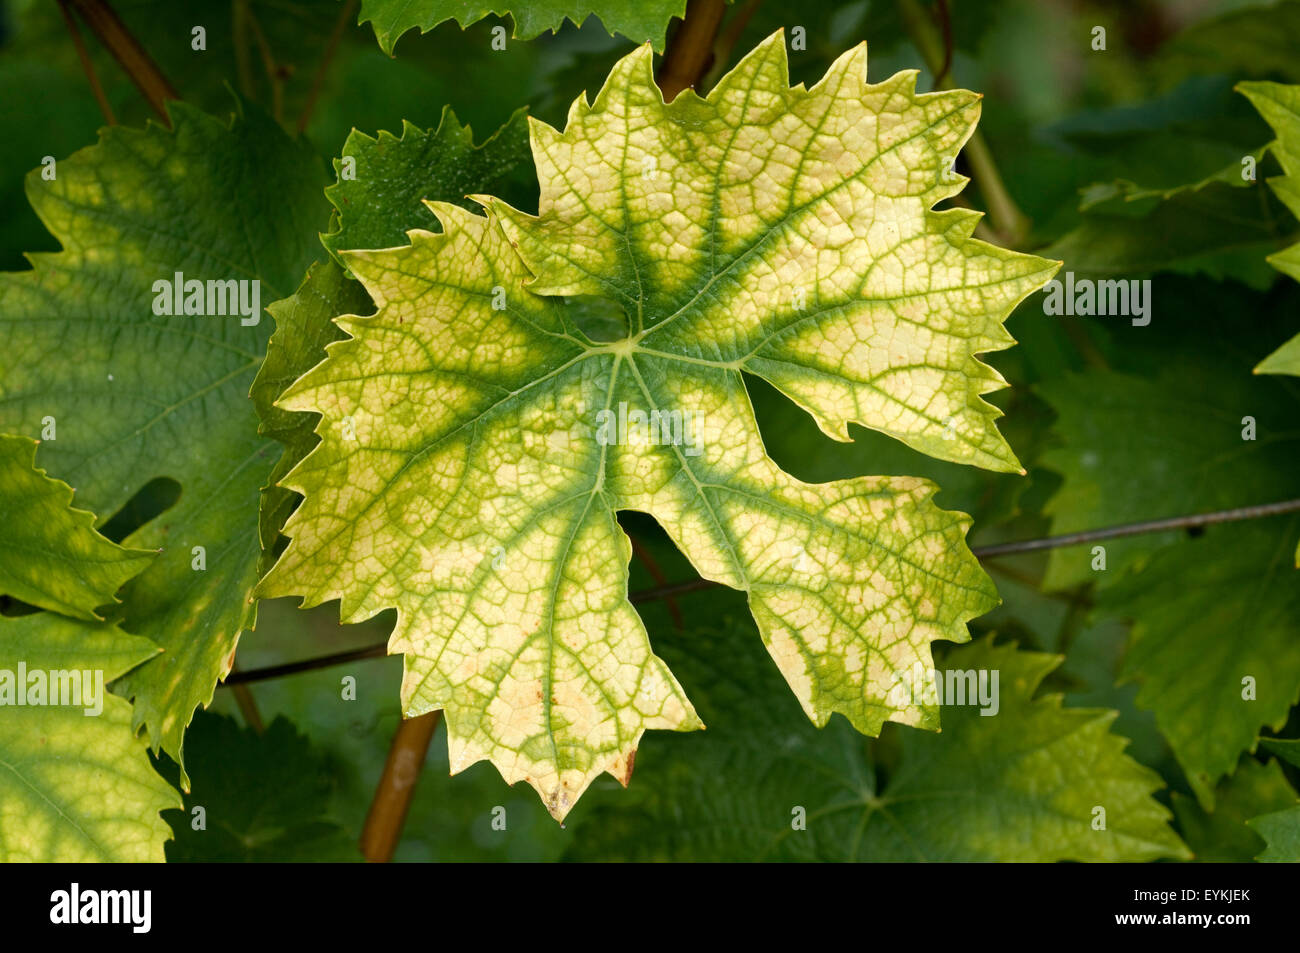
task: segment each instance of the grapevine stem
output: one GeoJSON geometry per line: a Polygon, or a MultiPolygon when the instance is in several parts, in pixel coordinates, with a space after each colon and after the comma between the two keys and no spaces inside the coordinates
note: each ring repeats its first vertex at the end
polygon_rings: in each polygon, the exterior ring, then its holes
{"type": "MultiPolygon", "coordinates": [[[[1006,189],[985,139],[977,128],[965,147],[964,153],[973,178],[988,207],[989,217],[1006,247],[1017,247],[1028,233],[1029,222],[1006,189]]],[[[906,30],[935,78],[935,89],[948,89],[953,87],[949,76],[951,59],[946,44],[918,0],[898,0],[899,8],[906,30]]]]}
{"type": "Polygon", "coordinates": [[[412,719],[404,719],[399,722],[361,834],[360,847],[363,855],[368,862],[388,863],[398,844],[418,779],[441,713],[435,711],[412,719]]]}
{"type": "Polygon", "coordinates": [[[387,655],[387,640],[355,649],[323,656],[319,656],[296,662],[287,663],[256,669],[233,671],[222,684],[226,686],[233,686],[249,682],[272,679],[325,667],[331,667],[365,659],[381,657],[387,655]]]}
{"type": "MultiPolygon", "coordinates": [[[[1286,501],[1121,525],[1095,530],[972,548],[971,552],[981,560],[1137,535],[1192,528],[1300,512],[1300,498],[1286,501]]],[[[387,654],[387,641],[344,652],[262,668],[232,672],[222,685],[229,686],[274,678],[370,658],[382,657],[387,654]]],[[[721,585],[711,580],[699,578],[682,582],[629,593],[629,602],[638,603],[669,598],[721,585]]]]}
{"type": "Polygon", "coordinates": [[[349,0],[343,6],[334,26],[313,81],[307,101],[300,115],[297,125],[297,131],[302,134],[308,126],[321,92],[328,69],[336,52],[349,21],[355,13],[358,0],[349,0]]]}
{"type": "Polygon", "coordinates": [[[255,12],[250,5],[247,9],[248,23],[258,47],[272,95],[272,114],[278,124],[283,122],[284,73],[280,65],[276,63],[273,53],[255,12]]]}
{"type": "Polygon", "coordinates": [[[942,32],[942,41],[944,53],[941,67],[935,72],[933,81],[936,89],[946,82],[952,65],[954,46],[951,25],[951,18],[947,0],[936,0],[935,6],[942,32]]]}
{"type": "Polygon", "coordinates": [[[684,89],[695,86],[704,76],[712,59],[714,41],[725,12],[725,0],[689,0],[684,17],[667,45],[657,80],[665,101],[670,102],[684,89]]]}
{"type": "Polygon", "coordinates": [[[131,34],[105,0],[69,0],[95,35],[114,57],[166,125],[171,126],[164,104],[168,100],[176,100],[180,97],[145,50],[131,34]]]}
{"type": "MultiPolygon", "coordinates": [[[[634,555],[643,565],[657,584],[662,587],[668,584],[667,579],[649,551],[635,538],[635,537],[628,535],[634,555]]],[[[665,600],[676,629],[682,629],[684,625],[680,610],[673,598],[669,595],[665,600]]]]}
{"type": "Polygon", "coordinates": [[[249,0],[234,0],[232,7],[232,34],[240,93],[246,98],[251,100],[255,98],[255,88],[249,48],[249,0]]]}
{"type": "Polygon", "coordinates": [[[58,0],[60,11],[68,28],[79,59],[89,82],[94,96],[108,125],[116,125],[116,119],[95,71],[87,49],[76,25],[68,0],[58,0]]]}
{"type": "Polygon", "coordinates": [[[729,64],[735,46],[762,0],[748,0],[728,21],[726,27],[719,32],[713,47],[713,60],[702,82],[705,90],[711,89],[721,77],[729,64]]]}
{"type": "Polygon", "coordinates": [[[1300,511],[1300,499],[1172,518],[1144,521],[1107,528],[1038,539],[1013,542],[973,548],[972,552],[981,559],[1062,547],[1122,537],[1201,527],[1219,523],[1239,521],[1300,511]]]}
{"type": "Polygon", "coordinates": [[[232,691],[245,722],[256,734],[260,735],[264,733],[265,727],[255,700],[247,684],[237,684],[232,687],[232,691]]]}

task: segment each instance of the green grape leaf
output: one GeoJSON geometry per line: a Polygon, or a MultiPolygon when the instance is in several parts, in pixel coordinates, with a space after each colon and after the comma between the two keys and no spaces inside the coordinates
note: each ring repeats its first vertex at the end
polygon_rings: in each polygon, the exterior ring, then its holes
{"type": "Polygon", "coordinates": [[[1261,862],[1278,862],[1293,863],[1300,862],[1300,805],[1295,805],[1287,809],[1257,816],[1246,823],[1263,838],[1268,848],[1254,858],[1261,862]]]}
{"type": "Polygon", "coordinates": [[[1276,760],[1264,764],[1246,756],[1231,776],[1222,780],[1216,787],[1214,811],[1210,813],[1204,810],[1196,800],[1174,791],[1171,799],[1179,829],[1198,862],[1239,863],[1253,861],[1265,846],[1258,833],[1248,826],[1257,815],[1286,809],[1295,805],[1298,798],[1276,760]]]}
{"type": "MultiPolygon", "coordinates": [[[[1300,218],[1300,87],[1268,82],[1240,83],[1236,88],[1247,96],[1274,130],[1278,139],[1269,148],[1283,168],[1284,176],[1270,178],[1267,183],[1292,213],[1300,218]]],[[[1255,369],[1256,373],[1300,375],[1300,335],[1297,335],[1268,357],[1255,369]]],[[[1268,261],[1276,268],[1296,280],[1300,280],[1300,242],[1268,257],[1268,261]]]]}
{"type": "MultiPolygon", "coordinates": [[[[1276,330],[1230,287],[1215,291],[1207,282],[1163,281],[1152,287],[1162,312],[1187,317],[1132,330],[1126,360],[1149,369],[1144,378],[1119,370],[1072,375],[1039,386],[1057,416],[1053,446],[1039,461],[1062,476],[1061,486],[1045,506],[1053,535],[1285,500],[1294,494],[1294,460],[1300,437],[1293,424],[1295,397],[1290,379],[1250,376],[1258,346],[1239,332],[1243,320],[1270,336],[1276,330]]],[[[1297,520],[1280,518],[1205,527],[1201,539],[1177,530],[1059,548],[1051,553],[1043,585],[1052,590],[1094,583],[1097,614],[1135,622],[1121,678],[1138,684],[1137,705],[1151,712],[1197,796],[1211,809],[1216,780],[1234,769],[1241,751],[1253,749],[1261,725],[1279,727],[1300,691],[1300,657],[1292,635],[1300,623],[1300,601],[1289,579],[1287,550],[1294,547],[1297,520]]],[[[1279,319],[1300,291],[1279,287],[1279,319]]]]}
{"type": "MultiPolygon", "coordinates": [[[[1265,358],[1256,369],[1256,373],[1267,374],[1281,374],[1300,375],[1300,333],[1265,358]]],[[[1273,256],[1270,260],[1276,260],[1277,256],[1273,256]]]]}
{"type": "Polygon", "coordinates": [[[72,507],[73,488],[48,476],[34,465],[37,442],[25,437],[0,434],[0,524],[5,528],[0,540],[0,592],[30,604],[82,619],[98,619],[95,608],[115,601],[115,594],[125,581],[146,567],[155,554],[117,546],[94,530],[94,514],[72,507]]]}
{"type": "Polygon", "coordinates": [[[0,837],[0,862],[161,862],[170,830],[159,812],[180,806],[179,794],[153,770],[145,745],[134,734],[130,703],[108,691],[105,684],[159,653],[158,647],[145,638],[127,634],[112,624],[87,622],[41,612],[14,618],[0,616],[0,837]],[[44,703],[35,702],[38,685],[44,703]]]}
{"type": "Polygon", "coordinates": [[[1300,43],[1300,1],[1283,0],[1265,4],[1254,4],[1197,22],[1178,33],[1162,46],[1154,60],[1155,74],[1170,80],[1180,79],[1191,73],[1262,77],[1279,75],[1300,82],[1300,65],[1294,53],[1300,43]]]}
{"type": "Polygon", "coordinates": [[[197,715],[187,734],[188,753],[194,764],[191,791],[185,797],[183,811],[167,816],[176,834],[166,851],[168,862],[334,862],[362,860],[354,839],[329,815],[335,786],[330,766],[286,718],[278,717],[260,734],[219,715],[205,713],[197,715]],[[203,807],[203,825],[195,827],[194,807],[203,807]]]}
{"type": "Polygon", "coordinates": [[[183,490],[176,505],[134,532],[124,543],[163,552],[123,590],[122,627],[160,643],[167,651],[122,679],[119,689],[134,700],[136,725],[146,724],[152,745],[181,759],[184,727],[229,670],[239,633],[256,619],[251,593],[258,576],[257,500],[276,459],[276,444],[259,436],[249,388],[262,361],[271,322],[262,318],[260,304],[289,294],[320,250],[312,233],[327,221],[323,168],[307,145],[290,140],[270,117],[250,108],[226,123],[183,105],[172,105],[173,129],[108,127],[97,144],[59,161],[52,181],[33,171],[26,182],[31,203],[64,250],[32,256],[33,270],[0,275],[0,430],[37,434],[46,416],[56,419],[59,437],[40,446],[38,461],[76,487],[78,502],[107,519],[155,477],[176,480],[183,490]],[[190,299],[201,313],[178,314],[154,284],[173,284],[177,273],[206,291],[190,299]]]}
{"type": "Polygon", "coordinates": [[[610,34],[619,33],[638,43],[651,43],[656,50],[663,50],[667,26],[671,18],[684,16],[686,0],[529,0],[492,4],[479,0],[362,0],[358,23],[370,22],[381,48],[391,56],[397,40],[412,28],[426,33],[442,22],[454,19],[463,28],[490,16],[510,16],[514,23],[513,38],[530,40],[545,32],[557,32],[567,19],[580,26],[589,16],[597,16],[610,34]]]}
{"type": "Polygon", "coordinates": [[[1300,519],[1211,528],[1204,537],[1158,551],[1141,571],[1131,574],[1099,593],[1098,613],[1134,619],[1129,650],[1121,675],[1123,680],[1139,682],[1138,706],[1151,710],[1202,804],[1213,810],[1215,781],[1233,770],[1241,751],[1254,750],[1261,725],[1278,731],[1286,722],[1289,709],[1300,700],[1300,645],[1294,637],[1300,625],[1300,589],[1294,585],[1293,541],[1300,530],[1300,519]]]}
{"type": "Polygon", "coordinates": [[[1146,275],[1162,272],[1236,279],[1258,289],[1266,288],[1275,278],[1262,259],[1295,236],[1295,221],[1272,199],[1240,186],[1240,166],[1234,182],[1230,168],[1191,185],[1148,191],[1122,182],[1091,187],[1082,197],[1086,211],[1080,224],[1043,250],[1043,254],[1064,260],[1066,269],[1081,277],[1107,278],[1146,275]],[[1118,200],[1131,195],[1139,199],[1131,209],[1118,200]]]}
{"type": "Polygon", "coordinates": [[[320,413],[320,445],[282,482],[306,497],[284,529],[292,542],[262,584],[263,595],[300,595],[308,606],[339,597],[345,622],[398,608],[390,650],[407,655],[402,699],[407,715],[445,709],[453,771],[488,758],[509,782],[528,780],[559,819],[600,772],[628,780],[638,739],[647,728],[689,730],[700,722],[627,599],[628,541],[614,518],[619,509],[651,512],[703,576],[747,592],[765,642],[815,724],[838,711],[867,734],[891,720],[937,727],[937,706],[889,702],[890,672],[929,662],[930,641],[968,638],[964,623],[997,603],[993,588],[963,544],[968,519],[932,505],[933,485],[913,478],[868,477],[809,486],[782,472],[764,452],[740,372],[762,376],[805,408],[829,436],[846,441],[850,422],[880,430],[934,456],[1011,471],[1020,469],[982,396],[1004,381],[975,355],[1013,343],[1001,324],[1017,302],[1047,281],[1057,264],[971,240],[977,213],[929,208],[962,188],[950,160],[974,129],[980,97],[964,91],[917,95],[914,71],[867,86],[864,46],[844,55],[813,90],[788,87],[783,39],[775,34],[724,77],[706,100],[688,92],[666,106],[653,81],[649,46],[620,61],[594,104],[578,99],[564,134],[534,121],[531,138],[542,186],[539,218],[484,197],[487,216],[432,202],[445,232],[411,231],[411,246],[343,256],[379,308],[374,316],[337,319],[350,336],[284,394],[283,408],[320,413]]]}
{"type": "Polygon", "coordinates": [[[425,199],[437,199],[473,208],[465,197],[471,193],[490,193],[518,205],[526,203],[536,190],[529,143],[526,111],[518,110],[505,125],[482,144],[474,145],[471,128],[459,122],[449,107],[444,110],[437,130],[424,130],[405,122],[400,139],[382,130],[375,139],[353,129],[335,166],[340,172],[339,182],[325,190],[336,211],[333,230],[321,240],[346,268],[338,253],[346,250],[383,248],[406,244],[406,232],[413,229],[438,231],[437,217],[421,203],[425,199]],[[347,178],[341,174],[350,161],[347,178]]]}
{"type": "MultiPolygon", "coordinates": [[[[1214,182],[1237,188],[1249,188],[1253,183],[1243,175],[1245,157],[1260,161],[1269,133],[1267,125],[1235,90],[1228,76],[1190,77],[1166,93],[1138,103],[1083,110],[1042,129],[1042,136],[1063,162],[1072,158],[1079,171],[1059,178],[1061,187],[1076,188],[1078,182],[1092,180],[1092,184],[1080,190],[1082,211],[1106,211],[1140,218],[1161,202],[1185,193],[1199,191],[1214,182]]],[[[1056,189],[1040,190],[1039,202],[1058,195],[1056,189]]],[[[1069,214],[1062,208],[1053,218],[1069,214]]]]}
{"type": "Polygon", "coordinates": [[[1226,165],[1193,182],[1170,185],[1145,185],[1125,178],[1094,183],[1081,191],[1080,211],[1097,211],[1110,209],[1138,217],[1139,210],[1152,210],[1161,203],[1204,190],[1217,183],[1232,188],[1243,189],[1251,187],[1251,180],[1244,178],[1242,160],[1248,157],[1258,163],[1266,153],[1263,146],[1244,157],[1235,157],[1226,165]],[[1126,206],[1134,207],[1126,210],[1126,206]]]}
{"type": "MultiPolygon", "coordinates": [[[[1118,371],[1089,371],[1042,383],[1038,390],[1057,414],[1054,444],[1041,454],[1038,463],[1062,475],[1063,483],[1044,506],[1054,535],[1282,500],[1292,494],[1291,472],[1300,437],[1291,424],[1294,401],[1283,382],[1250,377],[1244,364],[1220,355],[1213,367],[1178,359],[1144,377],[1118,371]],[[1258,439],[1243,439],[1251,425],[1258,439]],[[1212,391],[1204,385],[1209,378],[1217,382],[1212,391]]],[[[1160,548],[1177,543],[1185,534],[1173,531],[1104,541],[1105,569],[1094,569],[1093,545],[1064,547],[1051,551],[1043,586],[1052,590],[1091,582],[1105,589],[1160,548]]]]}
{"type": "MultiPolygon", "coordinates": [[[[1040,216],[1071,227],[1042,253],[1064,259],[1066,269],[1080,276],[1108,278],[1166,272],[1231,277],[1262,290],[1277,278],[1263,258],[1295,238],[1297,224],[1282,204],[1247,175],[1262,160],[1269,128],[1234,91],[1226,77],[1198,77],[1155,99],[1135,105],[1083,111],[1043,131],[1047,141],[1059,144],[1048,155],[1081,167],[1066,183],[1093,180],[1080,191],[1079,212],[1041,209],[1040,216]]],[[[1055,196],[1058,207],[1063,196],[1051,189],[1039,201],[1055,196]]]]}
{"type": "Polygon", "coordinates": [[[1281,759],[1294,766],[1300,767],[1300,739],[1260,738],[1260,745],[1266,750],[1274,754],[1281,759]]]}
{"type": "Polygon", "coordinates": [[[650,783],[614,800],[594,793],[594,810],[581,817],[571,859],[781,861],[962,862],[1139,861],[1188,856],[1168,825],[1169,812],[1150,795],[1160,786],[1159,776],[1124,753],[1127,741],[1109,730],[1115,711],[1061,707],[1061,696],[1037,694],[1041,681],[1063,660],[1058,656],[1020,651],[985,638],[943,654],[936,673],[944,685],[971,685],[966,704],[944,704],[942,734],[893,725],[875,742],[867,742],[838,718],[820,732],[799,719],[775,669],[743,626],[732,624],[717,632],[691,630],[683,638],[665,639],[664,654],[699,701],[711,730],[676,743],[673,759],[645,757],[650,783]],[[974,705],[980,672],[985,673],[988,698],[997,705],[974,705]],[[1106,810],[1102,830],[1096,807],[1106,810]]]}

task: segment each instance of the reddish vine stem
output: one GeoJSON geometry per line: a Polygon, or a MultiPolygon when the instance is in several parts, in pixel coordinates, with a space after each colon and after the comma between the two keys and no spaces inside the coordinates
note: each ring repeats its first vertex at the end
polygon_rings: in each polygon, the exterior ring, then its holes
{"type": "Polygon", "coordinates": [[[704,76],[712,61],[714,41],[725,12],[725,0],[688,0],[684,18],[678,26],[666,48],[657,79],[665,101],[670,103],[682,90],[695,86],[704,76]]]}
{"type": "MultiPolygon", "coordinates": [[[[987,206],[989,218],[1003,246],[1016,249],[1029,231],[1030,223],[1006,189],[997,166],[981,132],[977,129],[972,132],[963,152],[974,181],[987,206]]],[[[952,87],[945,60],[946,42],[934,24],[928,10],[924,8],[919,0],[898,0],[898,8],[905,28],[932,74],[936,77],[935,90],[952,87]]]]}
{"type": "MultiPolygon", "coordinates": [[[[648,571],[657,585],[661,587],[669,585],[666,577],[650,553],[635,537],[629,536],[633,553],[648,571]]],[[[680,610],[672,596],[666,596],[665,600],[675,626],[679,630],[684,627],[682,616],[680,610]]]]}
{"type": "Polygon", "coordinates": [[[441,712],[436,711],[411,719],[404,719],[398,724],[385,765],[365,822],[359,844],[363,855],[368,862],[386,863],[390,861],[397,846],[430,743],[439,721],[441,712]]]}
{"type": "Polygon", "coordinates": [[[265,727],[254,697],[247,684],[240,683],[232,686],[232,691],[245,722],[256,734],[260,735],[264,733],[265,727]]]}
{"type": "Polygon", "coordinates": [[[249,49],[249,0],[234,0],[232,7],[232,34],[239,88],[242,95],[250,100],[255,98],[255,89],[249,49]]]}
{"type": "Polygon", "coordinates": [[[284,71],[282,66],[276,62],[268,41],[256,15],[250,6],[247,10],[248,22],[258,47],[272,95],[272,114],[278,124],[283,122],[284,71]]]}
{"type": "Polygon", "coordinates": [[[706,90],[711,89],[721,77],[729,64],[733,50],[760,4],[761,0],[749,0],[727,20],[725,27],[720,30],[713,46],[712,61],[702,81],[706,90]]]}
{"type": "Polygon", "coordinates": [[[94,96],[108,125],[116,125],[116,119],[95,71],[94,67],[69,5],[69,0],[58,0],[60,11],[67,26],[79,59],[89,82],[94,96]]]}
{"type": "Polygon", "coordinates": [[[105,0],[69,0],[93,33],[113,56],[165,124],[171,125],[164,105],[167,100],[176,100],[180,97],[142,46],[129,32],[105,0]]]}
{"type": "MultiPolygon", "coordinates": [[[[972,553],[981,560],[1130,536],[1198,527],[1300,512],[1300,498],[1286,501],[1121,525],[1095,530],[972,548],[972,553]]],[[[275,678],[364,659],[382,657],[387,654],[387,641],[345,652],[262,668],[231,673],[223,685],[227,686],[275,678]]],[[[629,601],[634,604],[668,598],[716,587],[721,584],[706,579],[699,578],[682,582],[629,593],[629,601]]]]}
{"type": "Polygon", "coordinates": [[[933,84],[934,89],[940,89],[947,80],[952,64],[954,49],[954,43],[951,26],[951,18],[947,0],[936,0],[936,14],[940,24],[944,50],[944,56],[941,67],[935,74],[933,84]]]}
{"type": "Polygon", "coordinates": [[[312,85],[308,98],[297,123],[297,131],[302,134],[308,126],[321,92],[329,68],[349,21],[355,13],[359,0],[347,0],[340,11],[318,68],[314,76],[312,85]]]}

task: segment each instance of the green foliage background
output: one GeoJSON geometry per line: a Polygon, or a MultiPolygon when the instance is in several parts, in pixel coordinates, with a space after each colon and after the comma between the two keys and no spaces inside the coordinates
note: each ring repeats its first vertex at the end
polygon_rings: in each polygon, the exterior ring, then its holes
{"type": "MultiPolygon", "coordinates": [[[[856,736],[840,718],[820,733],[807,722],[757,643],[740,594],[716,589],[640,606],[656,648],[672,663],[711,729],[700,738],[655,733],[645,740],[629,790],[603,777],[560,828],[528,789],[506,787],[487,763],[450,778],[441,731],[431,747],[396,860],[721,859],[1105,859],[1296,860],[1300,665],[1300,594],[1294,561],[1300,518],[1292,516],[1111,540],[1102,573],[1085,545],[986,561],[1004,604],[971,624],[976,643],[946,653],[959,668],[1000,663],[1017,713],[991,720],[955,714],[953,730],[934,737],[891,723],[877,740],[856,736]],[[1087,814],[1087,775],[1048,795],[1011,742],[1041,732],[1068,737],[1058,764],[1102,764],[1116,837],[1105,843],[1053,827],[1043,806],[1059,795],[1087,814]],[[890,811],[890,798],[942,789],[968,795],[960,808],[937,799],[890,811]],[[1244,711],[1239,703],[1238,670],[1258,673],[1260,698],[1244,711]],[[831,821],[788,835],[792,804],[831,821]],[[506,808],[507,830],[492,829],[495,807],[506,808]]],[[[1078,276],[1152,279],[1153,321],[1144,328],[1118,317],[1047,317],[1035,294],[1007,322],[1018,346],[987,358],[1012,385],[990,399],[1005,411],[1002,428],[1028,475],[995,474],[931,459],[879,434],[855,428],[853,444],[831,443],[800,410],[769,386],[749,380],[766,446],[783,469],[808,482],[872,473],[925,476],[940,485],[938,504],[973,515],[972,546],[1300,497],[1296,380],[1251,372],[1300,329],[1300,287],[1265,260],[1300,239],[1300,225],[1264,180],[1283,171],[1267,147],[1276,134],[1234,86],[1248,79],[1300,84],[1300,0],[1256,4],[1245,0],[951,0],[951,84],[984,93],[981,133],[1009,194],[1031,223],[1015,247],[1062,260],[1078,276]],[[1239,176],[1246,155],[1259,159],[1256,182],[1239,176]],[[1256,440],[1242,441],[1243,417],[1255,418],[1256,440]],[[1106,27],[1106,50],[1091,48],[1094,27],[1106,27]]],[[[521,208],[536,200],[518,109],[558,126],[575,96],[594,89],[634,44],[592,20],[493,50],[495,17],[392,36],[394,59],[350,16],[294,153],[304,194],[333,178],[339,158],[404,135],[422,141],[429,174],[454,202],[481,177],[521,208]],[[465,155],[505,126],[479,170],[465,155]]],[[[251,692],[269,727],[261,736],[244,727],[230,691],[220,688],[186,735],[187,813],[170,812],[169,860],[359,859],[354,846],[399,715],[400,660],[384,657],[254,684],[251,692]],[[212,837],[188,829],[193,805],[224,821],[212,837]],[[356,701],[340,701],[342,677],[356,678],[356,701]]],[[[114,7],[189,105],[223,119],[238,111],[294,135],[342,5],[331,0],[118,1],[114,7]],[[266,70],[259,41],[235,22],[250,12],[278,68],[266,70]],[[207,51],[190,49],[193,25],[206,25],[207,51]]],[[[96,141],[103,120],[55,4],[10,0],[0,7],[0,270],[27,270],[24,253],[59,250],[24,194],[24,177],[49,154],[62,160],[96,141]]],[[[811,0],[796,11],[770,1],[732,7],[730,23],[753,8],[731,47],[731,63],[778,27],[806,29],[807,49],[790,51],[792,81],[815,81],[840,52],[866,39],[872,82],[917,67],[925,90],[933,77],[906,23],[929,2],[811,0]]],[[[389,613],[357,626],[339,626],[336,605],[303,610],[273,599],[238,645],[243,670],[380,642],[394,624],[389,613]]],[[[280,270],[297,274],[314,258],[322,281],[345,281],[326,248],[348,247],[323,195],[280,270]]],[[[83,29],[95,69],[120,124],[140,128],[152,113],[117,65],[83,29]]],[[[102,518],[98,528],[116,542],[174,504],[176,488],[161,480],[102,518]]],[[[691,570],[649,519],[623,518],[669,580],[691,579],[691,570]]],[[[370,202],[428,228],[408,195],[352,193],[343,185],[328,200],[370,202]]],[[[313,350],[283,357],[288,379],[320,358],[313,350]]],[[[632,562],[632,591],[657,584],[642,562],[632,562]]],[[[989,207],[977,175],[962,196],[980,210],[989,207]]],[[[159,771],[179,782],[178,767],[159,753],[159,771]]],[[[0,610],[15,617],[29,609],[0,596],[0,610]]]]}

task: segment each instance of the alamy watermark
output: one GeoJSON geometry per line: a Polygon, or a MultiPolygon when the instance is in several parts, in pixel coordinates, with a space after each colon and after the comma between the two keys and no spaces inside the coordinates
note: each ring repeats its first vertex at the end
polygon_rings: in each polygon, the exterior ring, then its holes
{"type": "Polygon", "coordinates": [[[699,423],[702,415],[698,411],[664,410],[645,411],[638,409],[629,410],[626,402],[619,402],[617,409],[601,409],[596,416],[596,440],[601,445],[666,445],[683,447],[685,456],[698,456],[702,451],[699,441],[699,423]]]}
{"type": "Polygon", "coordinates": [[[914,705],[979,706],[981,716],[995,716],[1000,709],[999,671],[979,669],[936,671],[917,662],[910,669],[895,672],[888,699],[889,705],[898,708],[914,705]]]}
{"type": "Polygon", "coordinates": [[[28,670],[25,662],[19,662],[17,670],[0,669],[0,707],[9,706],[22,707],[27,706],[82,707],[86,716],[93,717],[102,713],[104,698],[104,670],[46,670],[38,669],[28,670]]]}
{"type": "Polygon", "coordinates": [[[81,888],[78,882],[72,882],[69,890],[56,890],[51,895],[50,923],[58,925],[72,925],[83,924],[100,925],[115,924],[130,925],[134,933],[141,934],[151,932],[151,889],[98,890],[81,888]]]}
{"type": "Polygon", "coordinates": [[[1065,272],[1064,282],[1055,278],[1046,283],[1043,309],[1045,314],[1055,316],[1129,316],[1133,326],[1147,326],[1151,318],[1151,279],[1076,279],[1073,272],[1065,272]]]}
{"type": "Polygon", "coordinates": [[[157,279],[152,286],[154,296],[153,313],[158,316],[192,315],[199,316],[229,316],[237,314],[241,316],[240,325],[253,326],[260,322],[261,311],[260,279],[211,279],[204,281],[197,279],[185,279],[182,272],[175,272],[172,279],[157,279]]]}

